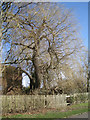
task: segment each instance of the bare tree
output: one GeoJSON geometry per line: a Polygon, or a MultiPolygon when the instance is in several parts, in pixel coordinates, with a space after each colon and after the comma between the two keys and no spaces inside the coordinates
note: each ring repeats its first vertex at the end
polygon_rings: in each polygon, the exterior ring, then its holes
{"type": "MultiPolygon", "coordinates": [[[[36,3],[27,4],[23,3],[23,7],[19,7],[19,8],[15,14],[11,7],[10,11],[7,13],[8,17],[6,17],[6,21],[4,22],[3,20],[3,28],[2,33],[3,33],[2,37],[3,47],[5,47],[5,45],[9,45],[8,46],[6,50],[7,52],[6,56],[4,56],[4,60],[5,64],[16,64],[17,66],[21,66],[23,70],[27,73],[31,80],[32,81],[29,83],[33,83],[35,89],[36,88],[40,88],[42,81],[44,85],[44,87],[46,87],[46,83],[50,88],[50,82],[56,80],[56,78],[59,79],[59,72],[57,72],[61,70],[63,64],[68,61],[70,62],[72,57],[78,56],[78,53],[81,51],[82,47],[81,39],[79,38],[78,31],[79,28],[75,19],[71,11],[70,10],[65,8],[62,4],[50,3],[40,3],[34,4],[36,3]],[[22,8],[21,10],[19,9],[22,8]]],[[[18,3],[16,7],[13,9],[15,9],[22,3],[18,3]]],[[[13,5],[14,7],[14,2],[13,5]]],[[[3,13],[4,15],[4,10],[3,13]]]]}

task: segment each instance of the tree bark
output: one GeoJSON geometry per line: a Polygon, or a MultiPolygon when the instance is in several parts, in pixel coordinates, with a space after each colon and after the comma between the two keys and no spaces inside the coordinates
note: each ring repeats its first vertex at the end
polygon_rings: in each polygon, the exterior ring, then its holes
{"type": "Polygon", "coordinates": [[[35,76],[35,88],[40,88],[41,78],[41,73],[39,64],[38,53],[36,52],[34,52],[33,59],[33,63],[35,70],[34,72],[35,76]]]}

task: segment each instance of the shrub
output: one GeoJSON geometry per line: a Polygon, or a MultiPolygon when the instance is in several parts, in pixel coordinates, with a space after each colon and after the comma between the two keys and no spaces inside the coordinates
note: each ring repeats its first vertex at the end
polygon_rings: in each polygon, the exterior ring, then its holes
{"type": "Polygon", "coordinates": [[[74,102],[74,97],[72,96],[66,98],[67,103],[73,104],[74,102]]]}

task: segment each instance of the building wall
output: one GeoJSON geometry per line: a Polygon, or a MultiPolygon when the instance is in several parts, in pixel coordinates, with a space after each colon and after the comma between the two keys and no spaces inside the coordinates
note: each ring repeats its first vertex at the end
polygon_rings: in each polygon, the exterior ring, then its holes
{"type": "Polygon", "coordinates": [[[10,66],[6,66],[2,73],[2,79],[3,83],[2,81],[3,90],[3,94],[20,94],[22,89],[22,73],[18,70],[20,69],[16,69],[16,67],[10,66]]]}
{"type": "Polygon", "coordinates": [[[0,96],[2,93],[2,77],[0,77],[0,96]]]}
{"type": "Polygon", "coordinates": [[[1,67],[1,63],[0,65],[0,94],[2,94],[2,74],[1,67]]]}

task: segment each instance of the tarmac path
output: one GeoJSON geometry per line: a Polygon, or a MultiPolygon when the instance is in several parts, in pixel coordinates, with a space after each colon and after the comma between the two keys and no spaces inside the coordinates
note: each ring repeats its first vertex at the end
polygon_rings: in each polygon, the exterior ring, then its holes
{"type": "Polygon", "coordinates": [[[78,120],[79,117],[79,120],[86,120],[90,120],[90,116],[89,115],[90,113],[86,112],[85,113],[74,115],[64,119],[54,119],[57,120],[72,120],[69,118],[77,118],[74,120],[78,120]],[[88,119],[88,117],[89,117],[89,118],[88,119]],[[80,119],[80,118],[81,118],[82,119],[80,119]],[[83,119],[83,118],[84,118],[85,119],[83,119]]]}
{"type": "MultiPolygon", "coordinates": [[[[74,115],[68,118],[88,118],[89,113],[87,112],[84,113],[76,115],[74,115]]],[[[89,119],[90,119],[90,118],[89,117],[89,119]]]]}

